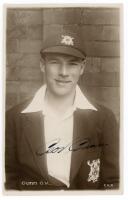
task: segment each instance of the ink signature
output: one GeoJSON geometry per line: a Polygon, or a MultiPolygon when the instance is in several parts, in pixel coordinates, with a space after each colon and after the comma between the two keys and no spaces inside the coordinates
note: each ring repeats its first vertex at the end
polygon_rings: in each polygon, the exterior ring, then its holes
{"type": "Polygon", "coordinates": [[[76,151],[86,149],[100,147],[109,145],[107,144],[91,144],[87,138],[80,140],[81,139],[76,139],[72,144],[71,142],[67,144],[64,146],[60,145],[61,140],[62,139],[58,138],[56,139],[52,141],[51,141],[49,145],[45,145],[48,146],[46,150],[45,151],[41,150],[43,149],[43,146],[39,147],[40,148],[36,151],[36,155],[39,156],[41,156],[45,154],[52,153],[58,153],[58,154],[64,151],[76,151]]]}

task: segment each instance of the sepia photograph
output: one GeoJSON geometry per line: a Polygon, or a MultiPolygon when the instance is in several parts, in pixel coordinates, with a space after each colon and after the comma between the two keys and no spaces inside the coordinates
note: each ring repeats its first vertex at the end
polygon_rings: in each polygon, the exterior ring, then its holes
{"type": "Polygon", "coordinates": [[[121,24],[122,6],[120,5],[83,5],[65,5],[55,6],[51,5],[29,6],[20,6],[6,5],[5,10],[5,41],[6,45],[5,58],[5,83],[6,87],[5,104],[5,157],[4,170],[5,176],[4,185],[5,191],[38,191],[98,191],[100,192],[113,191],[118,194],[121,187],[121,168],[120,161],[121,157],[120,148],[121,144],[120,121],[120,96],[121,46],[120,42],[121,34],[121,24]]]}

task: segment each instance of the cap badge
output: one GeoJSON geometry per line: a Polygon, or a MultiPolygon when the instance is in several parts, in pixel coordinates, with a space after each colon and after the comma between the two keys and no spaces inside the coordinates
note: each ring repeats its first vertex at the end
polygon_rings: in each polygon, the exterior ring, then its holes
{"type": "Polygon", "coordinates": [[[74,38],[70,36],[64,35],[62,35],[62,38],[61,43],[64,44],[73,46],[74,44],[73,40],[74,38]]]}

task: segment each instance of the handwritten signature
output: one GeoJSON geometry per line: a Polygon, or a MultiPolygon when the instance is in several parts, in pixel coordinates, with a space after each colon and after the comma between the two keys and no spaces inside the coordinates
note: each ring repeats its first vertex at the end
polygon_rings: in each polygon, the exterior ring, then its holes
{"type": "Polygon", "coordinates": [[[96,145],[94,144],[90,144],[89,140],[87,138],[80,140],[81,139],[76,139],[73,143],[69,143],[64,146],[60,145],[61,139],[59,138],[56,139],[50,142],[50,144],[45,151],[41,150],[43,149],[43,146],[42,146],[36,151],[36,155],[39,156],[41,156],[45,154],[52,153],[58,153],[58,154],[66,150],[69,151],[76,151],[86,149],[99,147],[103,146],[107,146],[109,144],[100,144],[96,145]]]}

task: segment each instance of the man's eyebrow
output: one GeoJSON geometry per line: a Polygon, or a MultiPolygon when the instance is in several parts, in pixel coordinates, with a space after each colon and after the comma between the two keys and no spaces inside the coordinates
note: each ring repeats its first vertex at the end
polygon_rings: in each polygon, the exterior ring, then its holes
{"type": "Polygon", "coordinates": [[[57,60],[57,58],[55,57],[46,57],[47,60],[57,60]]]}
{"type": "Polygon", "coordinates": [[[70,61],[68,62],[78,62],[83,60],[76,58],[72,58],[68,60],[70,61]]]}

